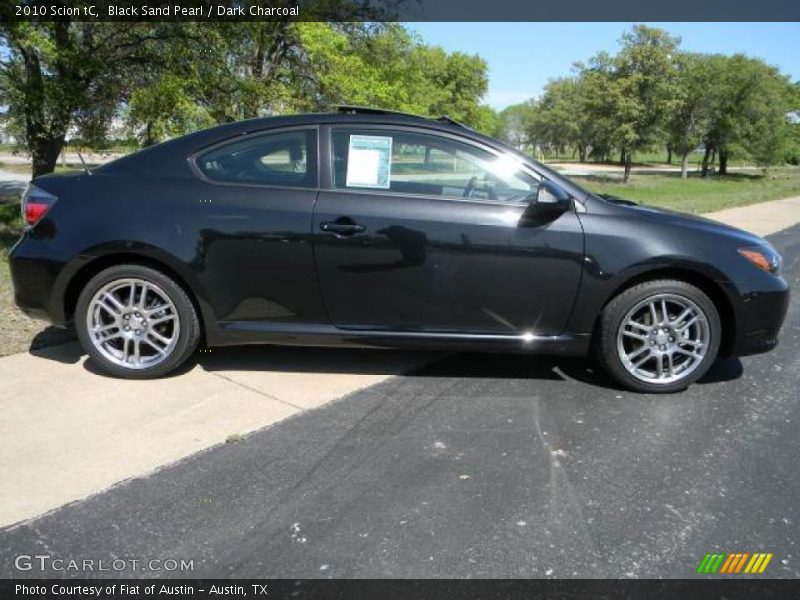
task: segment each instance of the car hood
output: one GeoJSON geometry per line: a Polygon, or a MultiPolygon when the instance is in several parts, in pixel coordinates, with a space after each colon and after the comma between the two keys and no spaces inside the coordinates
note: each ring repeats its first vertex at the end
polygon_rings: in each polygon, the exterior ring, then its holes
{"type": "Polygon", "coordinates": [[[665,225],[692,229],[714,235],[722,235],[748,245],[770,245],[765,239],[757,235],[725,224],[706,217],[681,212],[668,209],[636,204],[632,202],[613,198],[606,198],[606,201],[616,209],[640,218],[658,222],[665,225]]]}

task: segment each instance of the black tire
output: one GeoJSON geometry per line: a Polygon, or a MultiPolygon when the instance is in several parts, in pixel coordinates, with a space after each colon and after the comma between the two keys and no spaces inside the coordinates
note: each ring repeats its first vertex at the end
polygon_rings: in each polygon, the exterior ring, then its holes
{"type": "Polygon", "coordinates": [[[718,310],[708,296],[695,286],[682,281],[665,279],[645,282],[626,289],[608,303],[601,314],[598,333],[598,337],[595,341],[595,348],[597,359],[610,376],[624,387],[635,391],[649,393],[671,393],[683,390],[703,376],[712,365],[718,354],[722,331],[718,310]],[[620,327],[627,314],[640,303],[651,297],[664,294],[678,296],[691,301],[701,310],[707,320],[709,338],[705,355],[689,373],[675,381],[658,383],[642,380],[628,371],[618,350],[617,340],[620,327]]]}
{"type": "Polygon", "coordinates": [[[201,330],[196,310],[191,300],[182,287],[164,273],[149,267],[134,264],[113,266],[102,271],[93,277],[82,290],[77,302],[74,321],[78,338],[83,348],[100,371],[115,377],[131,379],[149,379],[161,377],[173,371],[185,362],[194,352],[200,340],[201,330]],[[96,348],[88,330],[87,315],[92,298],[102,287],[114,281],[128,278],[139,279],[155,285],[168,296],[175,308],[180,326],[174,347],[163,361],[151,367],[141,368],[132,368],[119,365],[111,361],[96,348]]]}

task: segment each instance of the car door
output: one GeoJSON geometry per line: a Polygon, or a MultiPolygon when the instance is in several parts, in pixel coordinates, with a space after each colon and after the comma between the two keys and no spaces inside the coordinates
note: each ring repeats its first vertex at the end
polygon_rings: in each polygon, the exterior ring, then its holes
{"type": "Polygon", "coordinates": [[[563,332],[579,284],[584,235],[573,209],[545,221],[527,220],[530,195],[537,190],[539,180],[516,159],[458,135],[412,127],[336,126],[329,129],[331,188],[322,190],[316,204],[313,223],[315,259],[324,305],[333,324],[344,329],[552,335],[563,332]]]}
{"type": "Polygon", "coordinates": [[[232,324],[263,321],[294,322],[327,322],[327,317],[322,305],[314,272],[313,250],[310,233],[313,206],[318,194],[318,131],[316,127],[253,132],[224,142],[199,153],[193,161],[198,178],[193,196],[202,199],[192,214],[202,221],[194,227],[198,232],[196,259],[199,278],[219,322],[232,324]]]}

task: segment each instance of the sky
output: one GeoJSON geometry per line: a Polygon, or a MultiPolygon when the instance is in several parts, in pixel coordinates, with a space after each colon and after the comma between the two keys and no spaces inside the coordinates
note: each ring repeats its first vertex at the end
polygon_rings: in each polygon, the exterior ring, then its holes
{"type": "MultiPolygon", "coordinates": [[[[419,33],[426,43],[442,46],[446,51],[460,51],[479,55],[487,61],[489,69],[489,89],[484,101],[494,108],[501,109],[539,95],[548,80],[570,74],[573,63],[586,60],[600,50],[616,53],[620,36],[632,27],[633,23],[408,23],[409,28],[419,33]]],[[[682,39],[681,47],[688,51],[725,54],[744,53],[778,67],[794,81],[800,80],[800,23],[646,23],[661,28],[682,39]]]]}

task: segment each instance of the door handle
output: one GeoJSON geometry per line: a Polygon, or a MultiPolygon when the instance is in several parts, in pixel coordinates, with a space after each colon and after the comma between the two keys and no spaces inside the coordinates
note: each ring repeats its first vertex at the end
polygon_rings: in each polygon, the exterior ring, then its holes
{"type": "Polygon", "coordinates": [[[319,226],[322,231],[333,233],[340,235],[350,235],[363,232],[366,230],[365,226],[357,224],[348,218],[342,218],[335,221],[329,221],[321,222],[319,226]]]}

